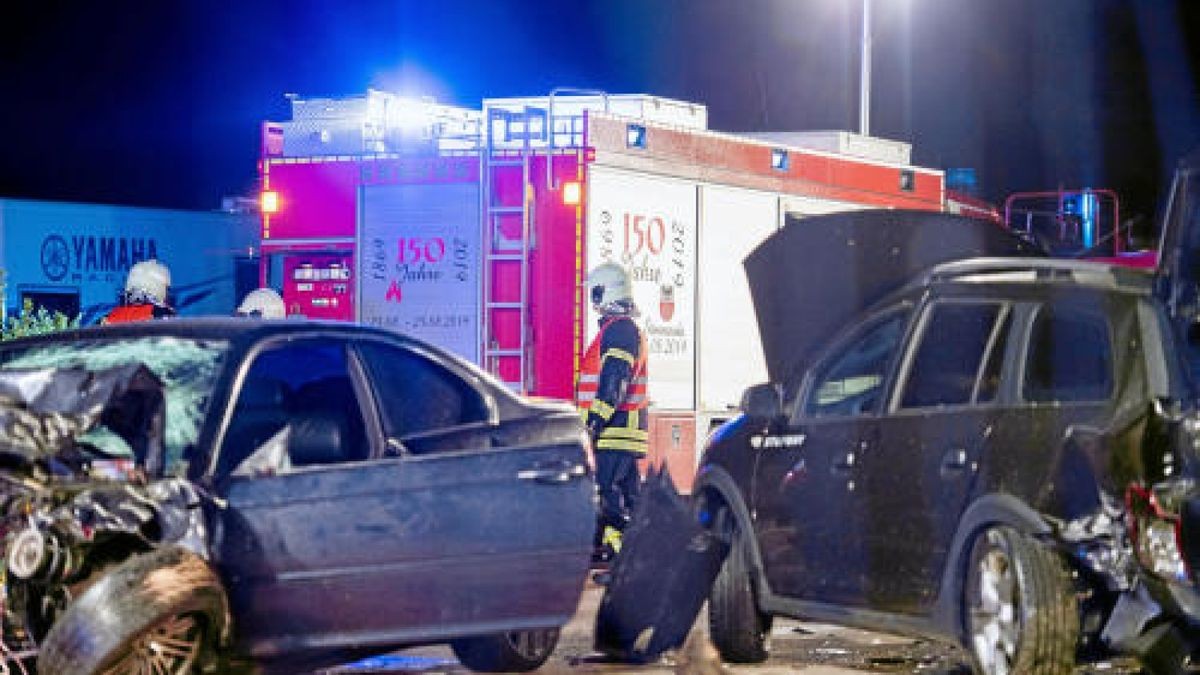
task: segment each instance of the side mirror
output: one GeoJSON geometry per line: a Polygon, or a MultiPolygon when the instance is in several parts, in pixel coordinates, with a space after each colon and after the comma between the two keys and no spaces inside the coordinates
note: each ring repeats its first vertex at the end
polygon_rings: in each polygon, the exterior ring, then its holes
{"type": "Polygon", "coordinates": [[[782,416],[783,410],[781,393],[776,385],[769,383],[751,385],[744,392],[739,406],[748,417],[764,421],[773,421],[782,416]]]}

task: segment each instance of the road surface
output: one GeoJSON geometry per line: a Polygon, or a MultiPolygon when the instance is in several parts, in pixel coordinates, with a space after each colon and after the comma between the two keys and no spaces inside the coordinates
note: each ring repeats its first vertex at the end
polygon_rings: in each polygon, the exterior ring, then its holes
{"type": "MultiPolygon", "coordinates": [[[[887,635],[829,625],[777,619],[773,626],[770,658],[764,665],[717,665],[702,656],[706,641],[694,639],[706,636],[705,620],[697,621],[690,648],[678,654],[668,654],[659,664],[635,665],[607,662],[591,648],[595,614],[603,590],[589,582],[582,596],[578,611],[565,629],[555,654],[539,672],[549,675],[581,675],[592,673],[607,675],[791,675],[849,675],[867,673],[918,673],[922,675],[970,675],[961,651],[929,641],[887,635]]],[[[448,647],[427,647],[403,651],[378,659],[370,659],[342,668],[326,671],[322,675],[392,674],[459,675],[469,672],[456,662],[448,647]]],[[[1132,675],[1139,671],[1128,664],[1102,663],[1079,671],[1080,675],[1132,675]]]]}

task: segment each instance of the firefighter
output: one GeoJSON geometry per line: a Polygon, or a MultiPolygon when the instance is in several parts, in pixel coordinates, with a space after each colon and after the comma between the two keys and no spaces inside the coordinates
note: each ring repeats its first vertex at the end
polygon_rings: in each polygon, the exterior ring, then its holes
{"type": "Polygon", "coordinates": [[[138,261],[130,268],[124,289],[120,295],[118,306],[109,312],[101,322],[106,324],[131,322],[173,316],[175,312],[168,303],[168,292],[171,282],[170,273],[167,267],[155,259],[138,261]]]}
{"type": "Polygon", "coordinates": [[[280,295],[274,289],[267,287],[261,287],[248,293],[235,312],[237,316],[279,319],[286,317],[286,310],[284,302],[280,295]]]}
{"type": "Polygon", "coordinates": [[[634,321],[638,311],[633,301],[629,274],[617,263],[606,263],[594,269],[588,276],[586,284],[593,306],[599,314],[599,331],[583,356],[576,388],[576,397],[592,443],[600,502],[596,557],[598,562],[608,561],[620,549],[621,533],[629,522],[639,490],[638,460],[646,457],[648,441],[647,406],[647,350],[644,336],[634,321]]]}

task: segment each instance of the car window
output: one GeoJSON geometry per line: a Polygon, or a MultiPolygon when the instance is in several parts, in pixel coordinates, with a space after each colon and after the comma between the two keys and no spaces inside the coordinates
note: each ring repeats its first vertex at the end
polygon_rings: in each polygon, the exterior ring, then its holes
{"type": "Polygon", "coordinates": [[[339,341],[315,340],[292,343],[267,349],[256,356],[239,391],[222,450],[220,466],[226,469],[236,468],[234,473],[250,475],[283,471],[301,467],[364,460],[370,455],[364,423],[349,367],[345,345],[339,341]]]}
{"type": "Polygon", "coordinates": [[[805,413],[812,416],[841,416],[862,414],[873,410],[884,385],[888,367],[902,337],[907,321],[908,313],[895,313],[873,323],[862,330],[842,348],[825,361],[819,370],[804,407],[805,413]]]}
{"type": "Polygon", "coordinates": [[[922,330],[919,346],[913,359],[903,391],[900,407],[911,408],[965,404],[970,403],[985,355],[996,333],[996,325],[1004,307],[997,303],[978,304],[957,302],[949,303],[935,304],[922,330]]]}
{"type": "Polygon", "coordinates": [[[369,376],[381,407],[380,414],[385,432],[389,438],[401,439],[405,437],[487,420],[488,411],[484,397],[455,373],[427,357],[404,347],[374,342],[363,342],[360,347],[369,376]]]}
{"type": "Polygon", "coordinates": [[[975,399],[979,403],[983,403],[995,401],[1000,391],[1003,366],[1013,320],[1014,312],[1010,310],[1003,313],[1001,322],[994,334],[994,339],[988,350],[988,354],[979,383],[979,388],[975,399]]]}
{"type": "Polygon", "coordinates": [[[1106,400],[1111,394],[1114,380],[1111,338],[1108,323],[1103,316],[1060,307],[1046,306],[1039,311],[1032,326],[1025,364],[1022,394],[1025,400],[1038,402],[1055,401],[1087,401],[1106,400]]]}

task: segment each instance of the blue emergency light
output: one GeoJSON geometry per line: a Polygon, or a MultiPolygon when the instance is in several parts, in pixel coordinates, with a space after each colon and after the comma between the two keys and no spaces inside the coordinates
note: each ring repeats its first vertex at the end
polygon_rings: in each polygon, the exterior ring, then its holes
{"type": "Polygon", "coordinates": [[[627,124],[627,131],[626,135],[627,147],[636,148],[646,148],[646,129],[642,124],[627,124]]]}

